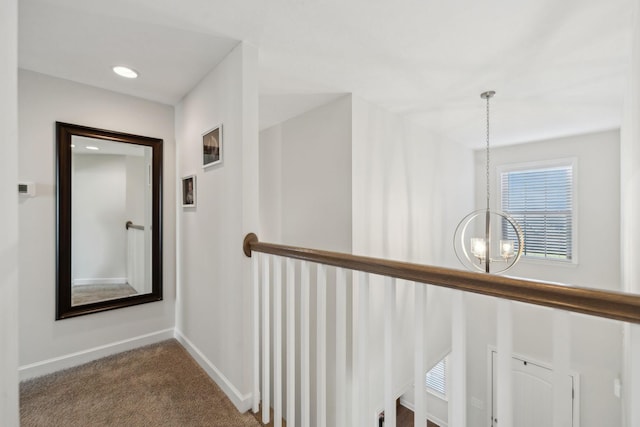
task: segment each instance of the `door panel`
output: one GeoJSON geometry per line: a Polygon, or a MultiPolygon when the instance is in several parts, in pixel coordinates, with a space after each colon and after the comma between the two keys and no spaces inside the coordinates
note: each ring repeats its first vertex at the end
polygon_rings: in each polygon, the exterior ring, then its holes
{"type": "MultiPolygon", "coordinates": [[[[553,425],[553,371],[520,358],[514,357],[512,363],[513,407],[514,427],[530,427],[549,426],[553,425]]],[[[497,416],[497,352],[492,351],[492,409],[491,426],[496,427],[500,426],[497,416]]],[[[573,392],[567,396],[562,405],[568,405],[573,409],[573,392]]],[[[567,376],[567,380],[570,386],[567,390],[573,390],[573,376],[567,376]]]]}

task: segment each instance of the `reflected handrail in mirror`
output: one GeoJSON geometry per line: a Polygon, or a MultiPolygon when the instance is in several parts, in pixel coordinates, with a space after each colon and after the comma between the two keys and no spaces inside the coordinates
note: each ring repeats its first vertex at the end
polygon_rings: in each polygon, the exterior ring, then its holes
{"type": "Polygon", "coordinates": [[[133,224],[133,222],[131,221],[127,221],[125,225],[125,227],[127,230],[131,228],[139,230],[144,230],[145,228],[144,226],[140,225],[133,224]]]}

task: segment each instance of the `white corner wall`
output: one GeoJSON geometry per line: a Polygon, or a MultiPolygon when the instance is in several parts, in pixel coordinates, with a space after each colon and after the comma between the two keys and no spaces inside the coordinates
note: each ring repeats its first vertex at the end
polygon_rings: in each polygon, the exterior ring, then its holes
{"type": "Polygon", "coordinates": [[[459,220],[473,208],[473,158],[472,151],[426,129],[412,124],[410,120],[368,103],[360,98],[353,97],[353,236],[354,252],[362,255],[383,257],[427,264],[451,267],[458,267],[451,243],[453,233],[459,220]]]}
{"type": "Polygon", "coordinates": [[[16,0],[7,0],[0,3],[0,88],[0,162],[0,199],[2,203],[0,229],[0,303],[0,426],[19,426],[18,359],[18,204],[17,187],[18,136],[17,93],[17,27],[18,13],[16,0]]]}
{"type": "MultiPolygon", "coordinates": [[[[352,107],[350,94],[335,100],[260,132],[260,210],[261,232],[259,236],[262,241],[326,250],[351,253],[352,239],[352,205],[351,201],[352,181],[352,107]]],[[[335,352],[335,291],[330,285],[327,291],[327,353],[327,425],[334,425],[335,400],[330,397],[335,395],[335,362],[332,356],[335,352]]],[[[312,284],[310,316],[312,324],[311,329],[315,330],[316,297],[315,288],[312,284]]],[[[316,340],[312,339],[310,344],[311,366],[315,366],[316,354],[316,340]]],[[[316,386],[312,379],[311,399],[315,400],[316,386]]],[[[300,423],[300,411],[296,411],[296,425],[300,423]]],[[[328,277],[331,282],[334,272],[329,268],[328,277]]],[[[311,407],[311,418],[315,417],[316,407],[311,407]]],[[[297,357],[301,357],[299,344],[296,349],[297,357]]],[[[315,283],[315,269],[311,281],[315,283]]],[[[300,296],[298,292],[295,299],[299,302],[300,296]]],[[[300,375],[296,379],[299,388],[300,375]]],[[[296,342],[301,343],[298,335],[296,342]]]]}
{"type": "MultiPolygon", "coordinates": [[[[355,254],[449,267],[458,267],[451,241],[458,221],[472,210],[474,194],[473,177],[473,152],[429,130],[412,124],[410,120],[353,97],[353,250],[355,254]]],[[[412,381],[413,359],[413,288],[399,280],[397,295],[398,333],[396,344],[396,355],[407,355],[406,359],[398,356],[395,369],[397,395],[405,393],[402,400],[409,406],[413,405],[412,381]]],[[[370,391],[371,413],[382,409],[383,341],[380,334],[383,329],[384,298],[381,280],[373,275],[371,282],[369,357],[371,363],[370,372],[379,374],[371,376],[370,391]]],[[[431,287],[429,291],[428,314],[426,335],[429,343],[426,365],[431,367],[450,351],[450,316],[448,291],[431,287]]],[[[447,405],[429,395],[429,414],[439,420],[447,422],[447,405]]],[[[356,288],[353,299],[357,301],[356,288]]]]}
{"type": "Polygon", "coordinates": [[[20,199],[19,210],[20,247],[19,252],[20,361],[22,378],[43,374],[122,350],[173,336],[175,293],[175,167],[173,107],[23,70],[19,71],[19,179],[36,183],[36,198],[20,199]],[[151,303],[63,320],[55,321],[56,218],[55,207],[55,121],[65,122],[160,138],[164,140],[163,225],[163,301],[151,303]]]}
{"type": "Polygon", "coordinates": [[[347,95],[260,132],[260,207],[262,230],[266,237],[260,239],[277,243],[351,253],[352,220],[351,185],[352,176],[351,119],[351,96],[347,95]]]}
{"type": "MultiPolygon", "coordinates": [[[[96,283],[96,279],[105,279],[102,283],[118,283],[127,278],[127,252],[122,250],[127,247],[127,231],[123,226],[127,221],[127,179],[126,156],[122,155],[88,154],[72,155],[73,175],[72,190],[73,194],[72,203],[72,283],[78,284],[96,283]],[[96,242],[100,242],[101,250],[95,250],[96,242]]],[[[144,165],[140,168],[144,171],[144,165]]]]}
{"type": "MultiPolygon", "coordinates": [[[[640,294],[640,264],[637,259],[640,248],[640,192],[640,28],[640,0],[634,0],[632,6],[633,31],[632,46],[628,79],[628,89],[625,94],[621,132],[621,227],[622,287],[625,292],[640,294]]],[[[640,425],[640,390],[640,325],[636,324],[625,324],[624,349],[623,384],[627,384],[623,387],[623,426],[628,427],[640,425]]]]}
{"type": "Polygon", "coordinates": [[[259,139],[260,150],[259,171],[260,176],[259,183],[260,188],[259,201],[260,225],[260,239],[267,242],[282,243],[282,195],[283,191],[282,170],[283,157],[282,148],[282,125],[276,125],[260,132],[259,139]]]}
{"type": "Polygon", "coordinates": [[[243,237],[250,232],[258,232],[258,119],[257,48],[242,42],[183,99],[176,109],[176,136],[178,151],[178,177],[194,174],[197,178],[197,206],[193,208],[178,208],[179,268],[176,326],[178,337],[192,354],[221,387],[240,411],[246,411],[251,405],[252,354],[251,339],[252,324],[250,259],[245,257],[242,250],[243,237]],[[202,170],[202,134],[217,124],[223,124],[223,159],[221,164],[202,170]]]}

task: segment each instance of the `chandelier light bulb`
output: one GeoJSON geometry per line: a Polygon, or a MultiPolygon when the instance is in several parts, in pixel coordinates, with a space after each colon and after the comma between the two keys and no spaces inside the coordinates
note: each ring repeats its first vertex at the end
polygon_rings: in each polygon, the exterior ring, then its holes
{"type": "Polygon", "coordinates": [[[501,240],[500,243],[501,252],[501,256],[504,258],[509,258],[513,256],[515,252],[515,245],[513,241],[511,240],[501,240]]]}
{"type": "Polygon", "coordinates": [[[486,257],[487,247],[486,240],[483,238],[473,237],[475,238],[471,238],[471,251],[474,256],[482,260],[486,257]]]}

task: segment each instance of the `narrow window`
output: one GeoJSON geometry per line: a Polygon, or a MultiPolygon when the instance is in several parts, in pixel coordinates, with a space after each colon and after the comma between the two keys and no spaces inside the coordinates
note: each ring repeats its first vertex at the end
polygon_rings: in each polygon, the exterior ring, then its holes
{"type": "Polygon", "coordinates": [[[428,391],[443,399],[447,400],[447,363],[448,355],[435,365],[431,370],[427,372],[426,377],[426,386],[428,391]]]}

